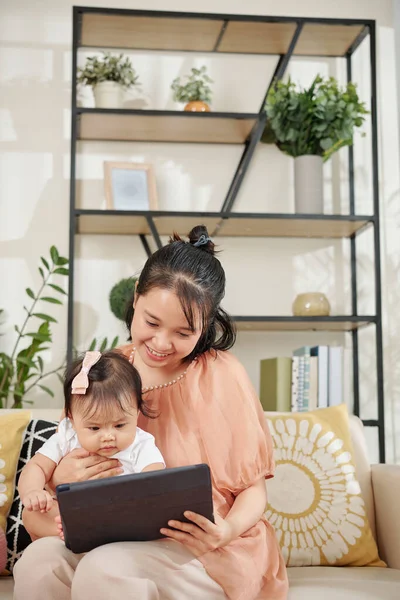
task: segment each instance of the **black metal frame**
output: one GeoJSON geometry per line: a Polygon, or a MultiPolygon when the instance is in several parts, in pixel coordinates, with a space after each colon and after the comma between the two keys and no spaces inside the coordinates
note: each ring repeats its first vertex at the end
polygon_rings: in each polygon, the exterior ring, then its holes
{"type": "MultiPolygon", "coordinates": [[[[273,76],[268,86],[258,114],[212,113],[199,117],[204,118],[224,117],[234,119],[255,118],[255,123],[249,137],[245,142],[244,149],[229,189],[219,213],[195,213],[199,216],[218,216],[220,221],[212,235],[216,235],[225,219],[239,219],[245,217],[299,220],[324,220],[337,219],[346,221],[365,220],[367,224],[350,237],[351,287],[351,316],[314,318],[319,321],[336,322],[345,321],[362,324],[375,324],[376,337],[377,393],[378,414],[376,420],[364,420],[364,425],[378,428],[380,461],[385,462],[383,356],[380,245],[379,188],[377,116],[376,45],[376,21],[359,19],[334,19],[197,13],[81,7],[73,7],[73,14],[71,155],[70,178],[70,221],[69,244],[70,268],[68,310],[67,359],[71,361],[73,349],[73,328],[75,237],[79,215],[100,214],[104,211],[76,209],[75,183],[77,144],[79,137],[79,125],[80,115],[86,112],[109,113],[107,109],[85,109],[76,107],[77,50],[81,45],[82,14],[87,13],[99,13],[113,15],[130,15],[181,19],[186,18],[224,21],[212,52],[218,52],[219,46],[230,21],[284,23],[292,23],[297,26],[287,52],[279,57],[273,76]],[[303,28],[306,24],[361,25],[363,29],[344,56],[346,61],[348,81],[352,78],[352,55],[368,34],[370,40],[371,97],[373,198],[373,215],[365,216],[355,215],[354,160],[353,148],[349,146],[349,187],[350,215],[235,214],[231,212],[255,150],[264,130],[266,117],[263,109],[268,92],[273,82],[283,77],[303,28]],[[374,237],[375,316],[359,316],[357,302],[357,282],[356,237],[368,226],[373,226],[374,237]]],[[[163,245],[153,217],[160,216],[189,216],[195,214],[170,211],[123,211],[124,215],[144,215],[157,248],[163,245]]],[[[360,415],[359,380],[359,351],[358,326],[351,330],[353,349],[353,372],[354,414],[360,415]]],[[[281,317],[251,317],[239,316],[236,321],[286,323],[292,321],[308,322],[312,331],[313,318],[281,317]]],[[[189,117],[188,113],[173,113],[169,111],[145,111],[148,114],[163,116],[171,115],[189,117]]],[[[139,234],[146,255],[151,256],[151,249],[145,234],[139,234]]],[[[138,114],[144,111],[118,110],[118,114],[138,114]]],[[[115,215],[122,211],[110,211],[115,215]]],[[[199,118],[198,114],[191,118],[199,118]]]]}

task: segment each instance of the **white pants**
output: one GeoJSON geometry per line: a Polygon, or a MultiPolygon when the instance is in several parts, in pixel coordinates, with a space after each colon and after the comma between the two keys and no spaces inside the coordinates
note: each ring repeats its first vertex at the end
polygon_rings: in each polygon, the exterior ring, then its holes
{"type": "Polygon", "coordinates": [[[46,537],[33,542],[26,550],[14,569],[15,588],[13,600],[116,600],[224,600],[226,597],[221,587],[209,577],[201,563],[180,544],[174,541],[166,540],[147,542],[123,542],[105,545],[85,554],[74,554],[66,548],[63,542],[57,537],[46,537]]]}

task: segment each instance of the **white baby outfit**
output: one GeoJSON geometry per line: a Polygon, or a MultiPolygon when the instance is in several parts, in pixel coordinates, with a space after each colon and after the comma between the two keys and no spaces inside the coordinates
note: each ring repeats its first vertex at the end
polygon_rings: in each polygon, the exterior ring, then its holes
{"type": "MultiPolygon", "coordinates": [[[[160,451],[155,444],[155,438],[150,434],[138,428],[137,427],[135,439],[132,444],[127,448],[115,454],[109,458],[118,459],[121,463],[124,472],[119,475],[142,472],[145,467],[154,463],[165,463],[160,451]]],[[[49,438],[37,452],[46,456],[57,464],[59,463],[61,459],[74,449],[81,448],[77,435],[70,420],[66,418],[59,423],[58,430],[54,435],[49,438]]]]}

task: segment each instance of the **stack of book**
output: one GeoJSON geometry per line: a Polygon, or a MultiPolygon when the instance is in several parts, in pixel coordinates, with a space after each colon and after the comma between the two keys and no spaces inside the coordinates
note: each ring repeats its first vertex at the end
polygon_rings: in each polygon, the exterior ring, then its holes
{"type": "Polygon", "coordinates": [[[260,398],[263,408],[267,411],[300,412],[337,405],[343,403],[343,346],[319,346],[313,347],[305,346],[293,351],[293,357],[280,357],[261,360],[260,377],[260,398]]]}

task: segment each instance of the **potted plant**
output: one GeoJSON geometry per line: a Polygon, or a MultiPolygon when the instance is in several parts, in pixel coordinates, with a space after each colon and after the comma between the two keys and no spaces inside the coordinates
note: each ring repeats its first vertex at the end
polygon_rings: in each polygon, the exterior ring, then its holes
{"type": "Polygon", "coordinates": [[[207,104],[211,102],[212,92],[210,85],[213,81],[207,74],[207,68],[203,65],[200,69],[192,68],[190,75],[186,75],[186,83],[181,83],[180,77],[175,78],[171,86],[174,93],[173,97],[174,101],[179,102],[186,103],[184,110],[194,112],[209,112],[211,107],[207,104]]]}
{"type": "Polygon", "coordinates": [[[84,68],[78,68],[78,75],[77,79],[78,83],[93,87],[96,108],[121,108],[123,90],[128,89],[138,83],[138,76],[133,67],[130,59],[122,54],[115,56],[108,52],[103,52],[103,56],[89,56],[86,61],[84,68]]]}
{"type": "Polygon", "coordinates": [[[52,342],[51,326],[58,321],[41,308],[46,304],[61,305],[62,301],[56,295],[67,295],[63,288],[53,282],[59,276],[69,276],[68,259],[60,256],[56,246],[51,246],[49,258],[41,257],[41,264],[38,269],[42,280],[38,293],[34,293],[32,289],[26,287],[26,294],[31,301],[30,308],[24,306],[26,314],[23,324],[19,327],[15,325],[16,339],[13,349],[10,354],[0,351],[0,408],[21,408],[24,403],[33,404],[24,398],[30,390],[37,387],[53,397],[54,393],[50,388],[43,384],[43,380],[52,375],[61,377],[60,373],[64,366],[64,362],[56,368],[46,372],[42,355],[48,349],[52,342]]]}
{"type": "Polygon", "coordinates": [[[288,82],[277,81],[271,88],[267,97],[265,107],[268,119],[262,142],[275,142],[279,149],[295,159],[295,203],[296,213],[323,213],[323,185],[322,164],[343,146],[352,144],[355,129],[361,127],[368,112],[358,96],[355,84],[350,82],[342,89],[333,77],[325,79],[318,75],[308,89],[297,89],[295,83],[289,78],[288,82]]]}
{"type": "Polygon", "coordinates": [[[123,279],[114,285],[110,292],[109,297],[110,308],[115,317],[123,322],[125,322],[126,313],[130,302],[131,302],[134,295],[137,280],[134,276],[130,278],[123,279]]]}

